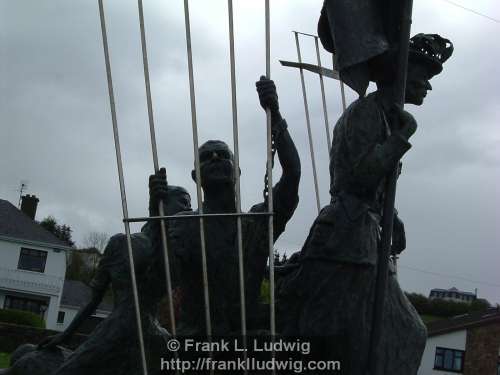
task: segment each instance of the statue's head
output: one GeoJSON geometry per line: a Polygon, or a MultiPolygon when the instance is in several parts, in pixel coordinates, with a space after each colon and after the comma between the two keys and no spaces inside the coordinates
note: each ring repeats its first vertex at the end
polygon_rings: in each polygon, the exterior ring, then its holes
{"type": "MultiPolygon", "coordinates": [[[[325,1],[318,24],[318,35],[325,49],[334,54],[343,52],[344,58],[338,61],[339,68],[345,70],[341,71],[341,77],[355,89],[353,85],[358,85],[360,89],[370,81],[375,82],[379,88],[394,88],[394,80],[397,76],[399,48],[395,42],[388,43],[388,37],[381,35],[370,35],[368,39],[361,29],[358,35],[349,35],[348,41],[358,40],[360,46],[367,44],[366,40],[370,41],[370,48],[361,51],[356,44],[348,51],[344,50],[350,45],[346,43],[335,43],[325,1]]],[[[431,78],[442,71],[443,64],[451,55],[454,47],[450,41],[436,34],[421,34],[414,35],[409,41],[408,70],[405,102],[421,106],[427,91],[433,89],[429,82],[431,78]]],[[[347,32],[340,27],[339,33],[347,32]]]]}
{"type": "Polygon", "coordinates": [[[441,72],[443,68],[443,63],[453,54],[453,46],[451,42],[436,34],[418,34],[410,39],[408,61],[408,68],[406,88],[405,102],[410,104],[421,105],[428,91],[432,89],[430,79],[441,72]]]}
{"type": "MultiPolygon", "coordinates": [[[[199,147],[200,172],[201,176],[201,184],[203,188],[212,187],[223,185],[229,185],[234,186],[235,181],[234,168],[234,155],[226,143],[219,140],[209,140],[199,147]]],[[[196,174],[194,169],[192,175],[193,180],[196,181],[196,174]]]]}
{"type": "MultiPolygon", "coordinates": [[[[451,55],[453,51],[453,46],[450,41],[436,34],[421,34],[416,35],[410,39],[409,44],[407,77],[405,97],[405,102],[410,104],[419,105],[423,104],[424,99],[427,95],[427,91],[432,90],[430,79],[443,71],[443,64],[451,55]]],[[[397,69],[397,49],[392,49],[370,60],[370,68],[371,80],[377,83],[377,87],[390,87],[394,85],[394,73],[397,69]]]]}
{"type": "Polygon", "coordinates": [[[191,198],[187,190],[180,186],[168,185],[168,199],[164,202],[165,206],[165,215],[173,215],[179,212],[191,210],[191,198]]]}

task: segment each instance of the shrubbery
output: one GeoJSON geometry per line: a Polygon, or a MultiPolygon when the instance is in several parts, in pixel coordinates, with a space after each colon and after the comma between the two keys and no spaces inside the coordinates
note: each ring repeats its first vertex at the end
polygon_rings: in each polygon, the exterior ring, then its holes
{"type": "Polygon", "coordinates": [[[0,352],[0,369],[7,368],[9,367],[10,361],[10,355],[7,353],[0,352]]]}
{"type": "Polygon", "coordinates": [[[471,303],[447,301],[440,299],[430,299],[421,294],[413,293],[407,293],[406,295],[417,311],[421,315],[428,315],[446,318],[458,315],[468,314],[474,312],[483,311],[491,307],[487,300],[481,299],[477,299],[471,303]]]}
{"type": "Polygon", "coordinates": [[[10,309],[0,309],[0,322],[29,326],[37,328],[45,329],[45,323],[44,319],[37,315],[33,313],[25,311],[10,309]]]}

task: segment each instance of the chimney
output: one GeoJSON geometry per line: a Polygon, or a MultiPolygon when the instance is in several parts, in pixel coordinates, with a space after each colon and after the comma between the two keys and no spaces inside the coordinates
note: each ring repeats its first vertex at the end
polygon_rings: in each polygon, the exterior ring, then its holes
{"type": "Polygon", "coordinates": [[[31,218],[33,220],[35,219],[37,207],[39,200],[35,195],[31,195],[27,194],[29,195],[22,196],[21,209],[21,211],[31,218]]]}

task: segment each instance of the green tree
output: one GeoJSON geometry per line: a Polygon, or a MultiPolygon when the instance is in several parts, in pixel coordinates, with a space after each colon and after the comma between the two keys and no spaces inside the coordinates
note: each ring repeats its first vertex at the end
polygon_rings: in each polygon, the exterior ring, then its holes
{"type": "Polygon", "coordinates": [[[72,247],[74,246],[74,242],[72,239],[72,230],[70,226],[65,224],[60,225],[55,218],[51,214],[45,218],[39,223],[42,227],[56,236],[56,237],[65,242],[72,247]]]}
{"type": "Polygon", "coordinates": [[[421,294],[413,293],[406,293],[406,295],[417,311],[421,315],[427,315],[445,318],[459,315],[468,314],[474,312],[483,311],[491,307],[488,301],[484,299],[477,299],[471,303],[450,301],[436,298],[430,299],[421,294]]]}
{"type": "Polygon", "coordinates": [[[66,279],[83,281],[87,279],[85,273],[85,264],[82,256],[77,250],[73,250],[75,251],[71,251],[68,257],[66,272],[66,279]]]}
{"type": "Polygon", "coordinates": [[[485,299],[477,299],[473,301],[470,306],[470,310],[471,312],[478,311],[482,311],[487,310],[487,309],[492,307],[490,303],[485,299]]]}

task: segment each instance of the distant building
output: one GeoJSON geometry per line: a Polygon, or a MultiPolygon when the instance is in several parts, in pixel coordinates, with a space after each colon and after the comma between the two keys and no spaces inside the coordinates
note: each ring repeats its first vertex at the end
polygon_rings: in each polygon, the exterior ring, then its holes
{"type": "Polygon", "coordinates": [[[428,338],[418,375],[431,375],[455,373],[467,375],[500,375],[500,310],[496,308],[491,308],[485,311],[432,322],[428,324],[428,338]]]}
{"type": "MultiPolygon", "coordinates": [[[[56,330],[62,331],[69,325],[76,315],[78,311],[90,301],[92,294],[91,288],[82,282],[73,280],[65,280],[60,306],[58,312],[56,330]]],[[[97,308],[93,315],[85,321],[77,331],[81,333],[90,333],[95,327],[99,323],[107,317],[111,312],[113,308],[113,304],[103,301],[97,308]]]]}
{"type": "Polygon", "coordinates": [[[440,299],[448,301],[459,302],[463,302],[470,303],[477,299],[476,293],[468,292],[461,291],[454,287],[450,289],[432,289],[429,296],[430,299],[440,299]]]}
{"type": "Polygon", "coordinates": [[[39,315],[46,320],[46,328],[53,329],[57,328],[57,318],[64,282],[66,267],[66,252],[71,249],[66,243],[58,238],[35,222],[35,218],[38,200],[35,196],[26,195],[22,197],[21,211],[8,201],[0,199],[0,308],[9,309],[15,309],[29,311],[39,315]]]}

